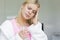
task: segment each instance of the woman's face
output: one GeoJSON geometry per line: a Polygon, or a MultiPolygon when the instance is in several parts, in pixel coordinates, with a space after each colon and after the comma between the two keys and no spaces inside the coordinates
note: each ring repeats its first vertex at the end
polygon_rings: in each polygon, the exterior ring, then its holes
{"type": "Polygon", "coordinates": [[[27,4],[23,5],[21,11],[22,15],[21,16],[27,20],[28,20],[34,17],[36,14],[38,10],[38,8],[36,4],[28,3],[30,4],[27,4]]]}

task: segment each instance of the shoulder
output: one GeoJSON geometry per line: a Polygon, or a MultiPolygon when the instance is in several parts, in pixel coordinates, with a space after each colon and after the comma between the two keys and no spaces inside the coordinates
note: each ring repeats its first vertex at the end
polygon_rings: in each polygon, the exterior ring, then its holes
{"type": "Polygon", "coordinates": [[[3,29],[4,27],[4,29],[9,27],[10,25],[11,27],[11,23],[10,20],[6,20],[0,25],[1,27],[0,28],[3,29]]]}
{"type": "Polygon", "coordinates": [[[29,27],[31,28],[42,29],[42,25],[41,22],[38,21],[36,24],[33,24],[29,27]]]}
{"type": "Polygon", "coordinates": [[[14,35],[13,30],[12,24],[10,20],[7,20],[5,21],[1,24],[0,29],[4,34],[4,36],[5,34],[7,38],[8,36],[8,38],[13,36],[14,35]]]}
{"type": "Polygon", "coordinates": [[[0,25],[3,26],[9,24],[10,24],[10,20],[6,20],[0,25]]]}
{"type": "Polygon", "coordinates": [[[42,25],[39,21],[37,24],[32,24],[29,28],[30,31],[33,32],[40,32],[41,29],[42,31],[42,25]]]}
{"type": "Polygon", "coordinates": [[[35,24],[32,24],[29,30],[33,36],[34,37],[37,39],[42,39],[40,40],[44,39],[42,40],[47,40],[47,36],[43,30],[42,29],[42,23],[38,22],[38,23],[34,25],[35,24]],[[37,35],[36,36],[36,34],[37,34],[37,35]]]}

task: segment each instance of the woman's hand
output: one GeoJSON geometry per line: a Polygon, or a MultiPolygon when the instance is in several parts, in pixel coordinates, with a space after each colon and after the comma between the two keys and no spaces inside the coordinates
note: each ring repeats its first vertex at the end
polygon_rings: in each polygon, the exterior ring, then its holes
{"type": "Polygon", "coordinates": [[[37,24],[38,20],[38,11],[34,18],[33,18],[30,20],[34,23],[32,24],[37,24]]]}
{"type": "Polygon", "coordinates": [[[27,38],[30,39],[29,36],[30,38],[30,32],[26,30],[23,30],[19,32],[20,37],[24,40],[25,39],[27,38]]]}

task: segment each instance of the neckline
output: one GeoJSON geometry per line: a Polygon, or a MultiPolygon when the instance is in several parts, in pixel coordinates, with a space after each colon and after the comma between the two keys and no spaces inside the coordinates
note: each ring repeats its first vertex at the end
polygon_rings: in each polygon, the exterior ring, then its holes
{"type": "Polygon", "coordinates": [[[21,28],[26,29],[24,28],[29,28],[28,24],[27,26],[23,26],[18,23],[17,22],[16,17],[14,20],[16,24],[15,25],[20,29],[21,28]]]}

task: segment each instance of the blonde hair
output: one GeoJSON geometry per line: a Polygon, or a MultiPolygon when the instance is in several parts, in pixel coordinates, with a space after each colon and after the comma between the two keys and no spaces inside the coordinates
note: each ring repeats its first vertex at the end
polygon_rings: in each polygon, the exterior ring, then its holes
{"type": "MultiPolygon", "coordinates": [[[[25,5],[29,3],[36,4],[38,8],[40,8],[40,4],[39,4],[38,0],[24,0],[26,1],[22,4],[25,5]]],[[[29,20],[26,21],[30,24],[29,25],[33,24],[33,23],[30,18],[29,20]]]]}
{"type": "Polygon", "coordinates": [[[24,0],[26,1],[22,4],[24,5],[28,3],[30,3],[37,4],[38,8],[40,8],[40,4],[39,4],[38,0],[24,0]]]}
{"type": "MultiPolygon", "coordinates": [[[[39,4],[38,0],[24,0],[26,1],[22,4],[24,5],[28,3],[36,4],[38,8],[40,8],[40,4],[39,4]]],[[[28,20],[27,20],[29,24],[30,25],[34,23],[30,20],[32,19],[28,20]]]]}

